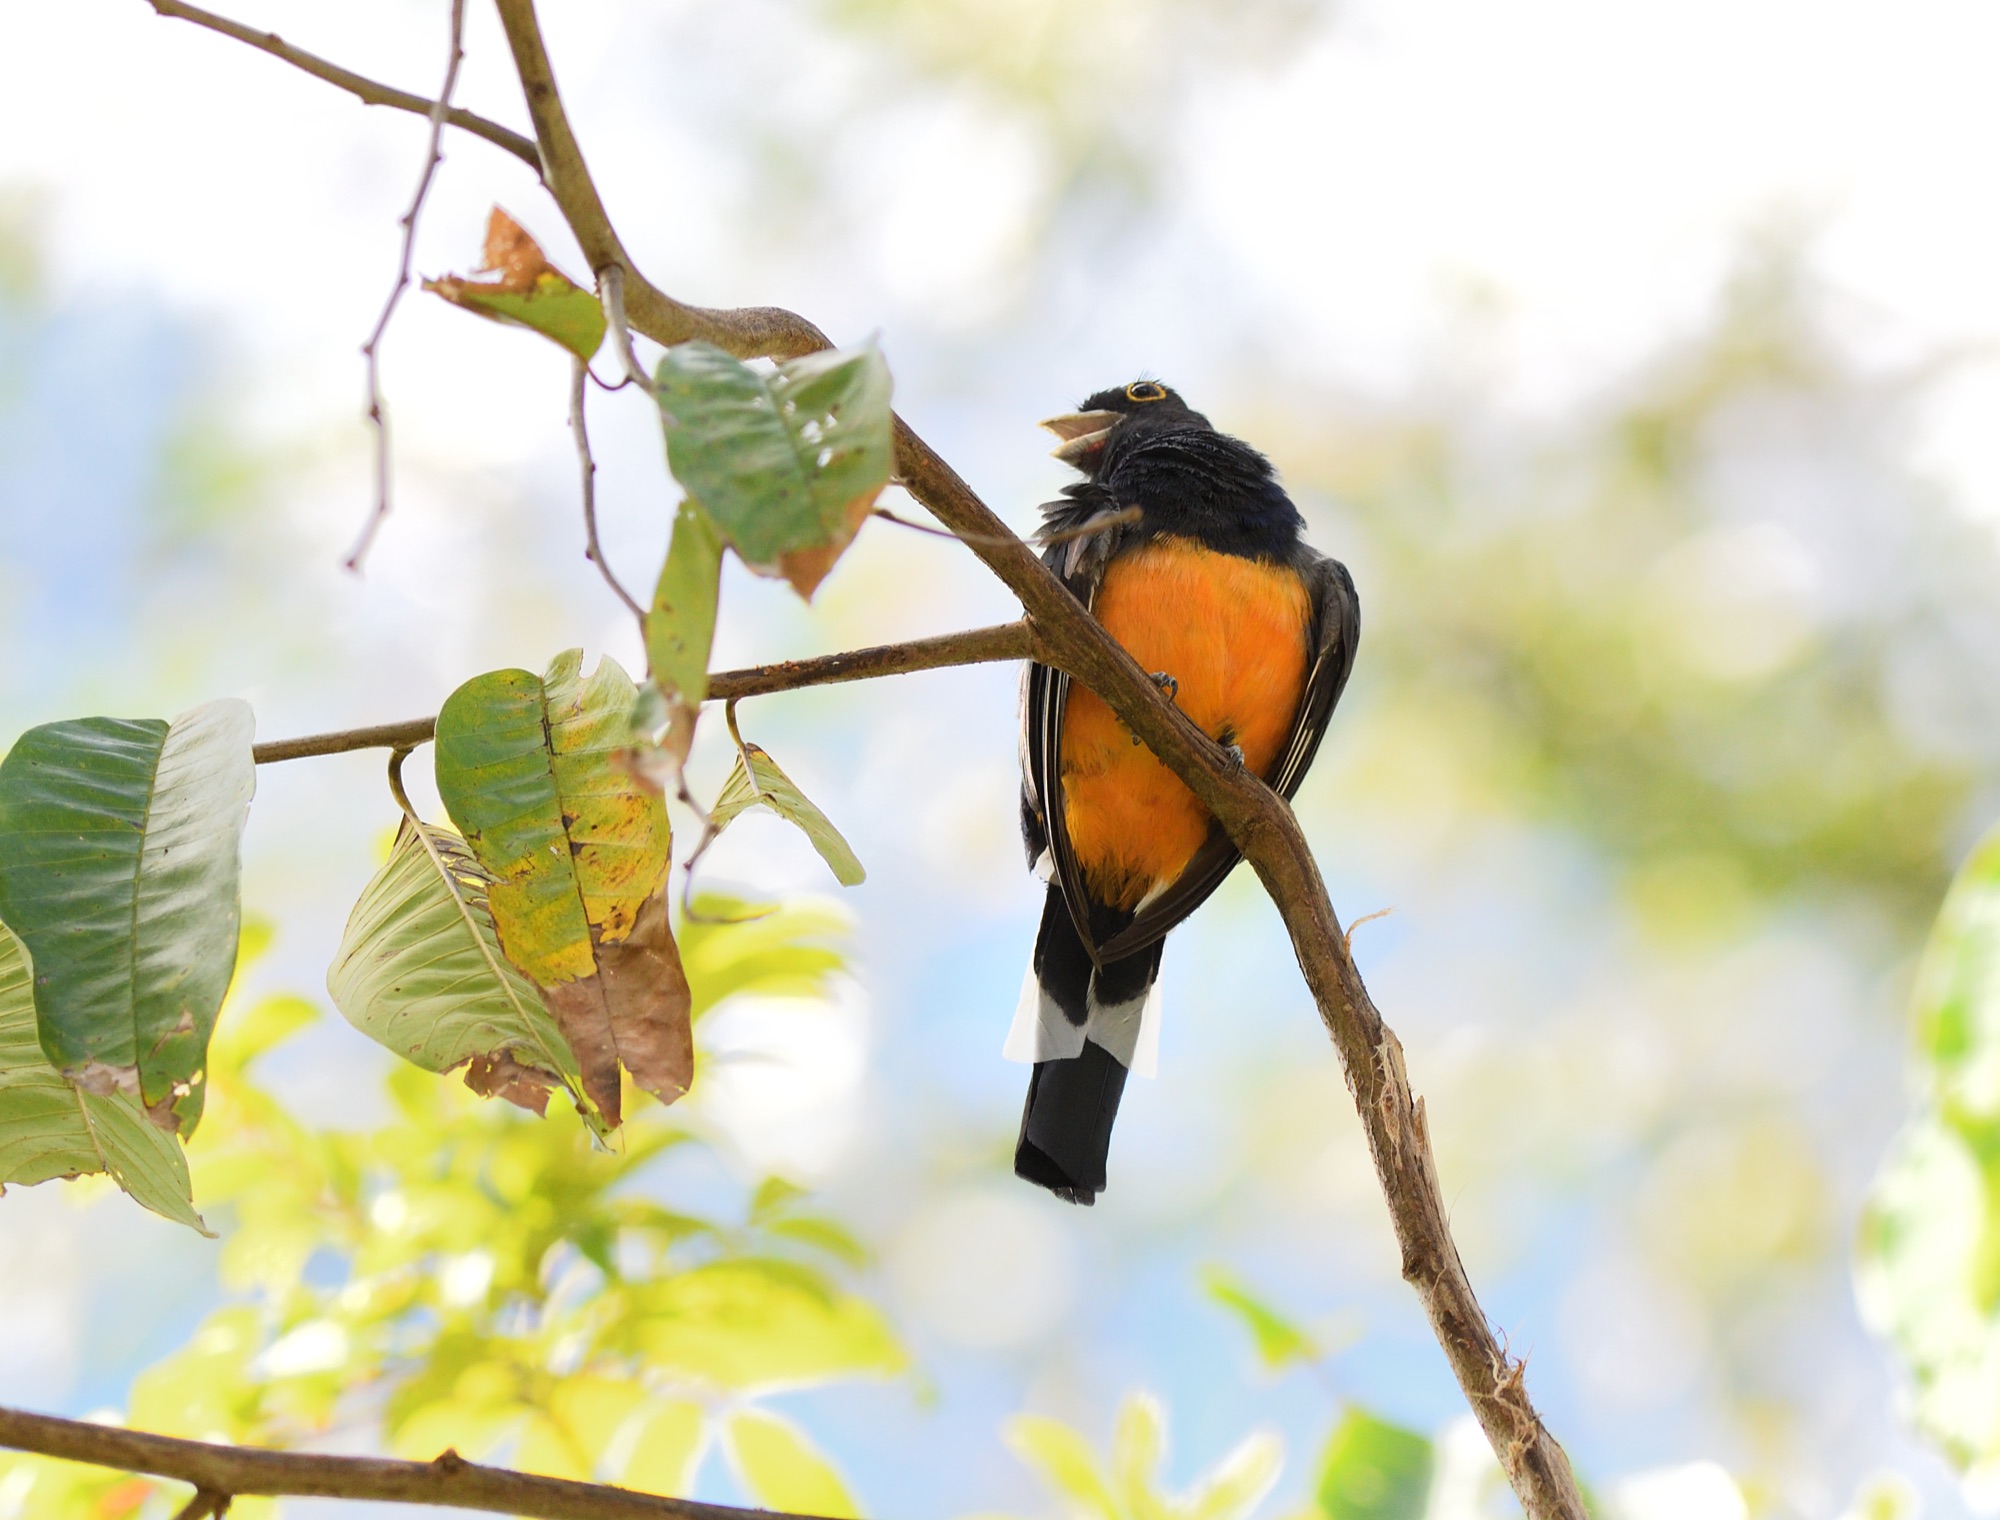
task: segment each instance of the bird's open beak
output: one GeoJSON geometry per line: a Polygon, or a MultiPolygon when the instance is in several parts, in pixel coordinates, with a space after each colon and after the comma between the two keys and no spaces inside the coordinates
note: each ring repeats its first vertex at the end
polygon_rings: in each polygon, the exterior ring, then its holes
{"type": "Polygon", "coordinates": [[[1122,415],[1110,409],[1060,415],[1044,420],[1038,425],[1053,432],[1063,441],[1053,452],[1053,456],[1080,469],[1085,468],[1101,449],[1112,426],[1122,415]]]}

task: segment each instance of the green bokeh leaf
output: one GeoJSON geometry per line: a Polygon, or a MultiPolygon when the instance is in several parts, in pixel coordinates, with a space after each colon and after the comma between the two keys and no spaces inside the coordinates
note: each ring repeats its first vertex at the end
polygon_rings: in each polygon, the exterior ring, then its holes
{"type": "Polygon", "coordinates": [[[772,372],[759,371],[707,343],[686,343],[666,350],[656,374],[672,472],[746,564],[761,573],[785,576],[803,596],[809,596],[857,531],[892,472],[891,379],[876,346],[822,352],[787,362],[772,372]]]}
{"type": "Polygon", "coordinates": [[[688,1493],[705,1446],[706,1420],[702,1405],[688,1400],[662,1400],[642,1410],[636,1423],[620,1434],[631,1455],[612,1479],[625,1487],[653,1493],[678,1496],[688,1493]]]}
{"type": "Polygon", "coordinates": [[[1260,1360],[1267,1369],[1278,1369],[1296,1362],[1312,1363],[1321,1357],[1321,1348],[1307,1332],[1265,1302],[1228,1274],[1217,1268],[1210,1268],[1201,1275],[1204,1289],[1213,1300],[1232,1311],[1251,1333],[1260,1360]]]}
{"type": "Polygon", "coordinates": [[[47,1061],[37,1037],[29,958],[14,934],[0,924],[0,1185],[31,1185],[53,1178],[107,1172],[129,1195],[154,1213],[209,1234],[192,1205],[188,1165],[176,1139],[150,1122],[134,1096],[118,1091],[101,1096],[84,1092],[63,1078],[47,1061]]]}
{"type": "Polygon", "coordinates": [[[751,806],[764,806],[802,829],[842,885],[855,886],[865,880],[865,870],[840,832],[758,745],[745,744],[756,777],[753,788],[740,755],[711,812],[713,827],[719,833],[751,806]]]}
{"type": "Polygon", "coordinates": [[[156,1123],[190,1132],[201,1115],[206,1044],[234,969],[239,933],[239,842],[254,784],[251,711],[239,700],[206,703],[172,721],[86,718],[44,725],[24,734],[0,764],[0,914],[25,944],[36,968],[35,992],[41,1044],[55,1066],[96,1090],[135,1089],[156,1123]]]}
{"type": "Polygon", "coordinates": [[[833,1465],[789,1422],[762,1411],[746,1411],[731,1416],[723,1427],[733,1464],[756,1502],[768,1509],[842,1520],[861,1514],[833,1465]]]}
{"type": "Polygon", "coordinates": [[[1915,990],[1916,1062],[1924,1083],[1923,1107],[1895,1144],[1871,1191],[1860,1234],[1856,1284],[1865,1319],[1893,1341],[1912,1372],[1916,1422],[1963,1467],[2000,1463],[2000,828],[1977,846],[1946,895],[1920,965],[1915,990]]]}
{"type": "Polygon", "coordinates": [[[748,1391],[808,1386],[843,1377],[901,1370],[906,1358],[881,1314],[866,1302],[829,1286],[816,1274],[787,1262],[749,1258],[711,1263],[651,1284],[637,1293],[643,1314],[633,1327],[634,1348],[656,1372],[674,1372],[725,1389],[748,1391]]]}
{"type": "Polygon", "coordinates": [[[326,983],[334,1004],[355,1027],[418,1067],[441,1073],[469,1064],[467,1085],[543,1114],[550,1086],[564,1087],[596,1128],[602,1126],[581,1092],[578,1065],[534,985],[502,954],[486,899],[488,881],[458,835],[405,818],[388,861],[366,887],[352,912],[326,983]]]}
{"type": "Polygon", "coordinates": [[[1095,1520],[1120,1520],[1120,1509],[1087,1441],[1076,1431],[1060,1421],[1038,1415],[1019,1415],[1009,1420],[1003,1428],[1003,1439],[1014,1453],[1038,1471],[1046,1483],[1068,1502],[1070,1507],[1095,1520]]]}
{"type": "Polygon", "coordinates": [[[1328,1520],[1424,1520],[1436,1457],[1431,1442],[1424,1436],[1383,1421],[1360,1409],[1350,1408],[1335,1428],[1322,1455],[1315,1495],[1318,1512],[1328,1520]]]}
{"type": "Polygon", "coordinates": [[[843,947],[850,926],[847,917],[832,905],[794,900],[753,918],[750,903],[712,892],[696,899],[697,916],[681,922],[679,942],[693,993],[693,1016],[698,1020],[716,1005],[739,993],[753,991],[762,996],[822,998],[828,995],[833,978],[847,964],[843,947]]]}
{"type": "Polygon", "coordinates": [[[492,273],[496,278],[475,282],[455,276],[423,281],[423,288],[464,309],[483,316],[529,328],[553,340],[587,363],[602,344],[608,325],[598,296],[580,287],[548,263],[540,247],[506,213],[495,206],[490,214],[480,270],[492,273]]]}

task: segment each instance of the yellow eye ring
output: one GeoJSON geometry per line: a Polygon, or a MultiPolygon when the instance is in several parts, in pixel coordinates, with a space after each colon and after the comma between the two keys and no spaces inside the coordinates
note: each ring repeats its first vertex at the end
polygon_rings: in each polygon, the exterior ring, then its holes
{"type": "Polygon", "coordinates": [[[1165,388],[1155,382],[1141,381],[1128,385],[1125,391],[1126,399],[1136,403],[1154,402],[1165,399],[1167,395],[1165,388]]]}

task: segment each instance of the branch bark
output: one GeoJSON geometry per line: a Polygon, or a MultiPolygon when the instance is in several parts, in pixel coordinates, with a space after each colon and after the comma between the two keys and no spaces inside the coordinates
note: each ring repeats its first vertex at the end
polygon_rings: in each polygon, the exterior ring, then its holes
{"type": "MultiPolygon", "coordinates": [[[[934,450],[898,417],[895,424],[897,470],[909,493],[946,526],[1021,600],[1042,660],[1059,666],[1100,696],[1213,813],[1250,862],[1284,918],[1297,958],[1344,1068],[1401,1249],[1403,1275],[1416,1291],[1456,1378],[1526,1512],[1534,1520],[1588,1520],[1566,1456],[1540,1420],[1524,1388],[1524,1367],[1500,1344],[1475,1297],[1450,1232],[1421,1102],[1410,1089],[1400,1044],[1373,1003],[1353,961],[1309,846],[1290,808],[1181,714],[1128,655],[934,450]]],[[[790,358],[828,345],[818,328],[792,313],[767,308],[721,311],[687,306],[644,279],[616,236],[566,116],[531,0],[494,0],[520,75],[551,191],[595,269],[621,267],[627,313],[636,329],[663,345],[703,338],[742,358],[790,358]]]]}
{"type": "Polygon", "coordinates": [[[469,1462],[450,1450],[428,1463],[338,1455],[281,1452],[192,1441],[0,1407],[0,1446],[189,1483],[197,1489],[196,1499],[245,1496],[328,1497],[437,1506],[551,1520],[811,1520],[799,1517],[646,1494],[621,1488],[525,1474],[469,1462]]]}
{"type": "MultiPolygon", "coordinates": [[[[272,55],[317,78],[353,94],[365,105],[380,105],[428,118],[434,108],[434,100],[376,82],[292,45],[274,33],[261,31],[178,0],[147,0],[158,15],[192,22],[272,55]]],[[[469,111],[454,107],[446,113],[445,121],[514,155],[540,174],[541,160],[534,140],[469,111]]]]}
{"type": "MultiPolygon", "coordinates": [[[[804,688],[963,665],[1039,658],[1032,630],[1024,620],[892,645],[872,647],[830,655],[710,674],[707,700],[724,702],[804,688]]],[[[431,740],[436,730],[434,716],[401,722],[256,744],[252,758],[260,765],[374,748],[408,749],[431,740]]]]}

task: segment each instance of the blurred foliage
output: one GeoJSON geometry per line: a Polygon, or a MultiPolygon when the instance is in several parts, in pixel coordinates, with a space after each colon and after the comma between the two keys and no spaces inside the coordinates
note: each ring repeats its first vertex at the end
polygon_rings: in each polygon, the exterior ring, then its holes
{"type": "MultiPolygon", "coordinates": [[[[534,1472],[675,1493],[687,1491],[706,1452],[720,1444],[748,1490],[765,1504],[805,1495],[829,1516],[855,1512],[836,1472],[801,1432],[758,1402],[783,1391],[902,1370],[907,1359],[883,1316],[846,1283],[864,1253],[840,1225],[813,1212],[799,1188],[767,1179],[734,1221],[697,1216],[664,1199],[648,1168],[672,1151],[701,1145],[700,1114],[647,1103],[629,1118],[618,1150],[602,1150],[571,1111],[539,1121],[400,1062],[384,1079],[393,1117],[370,1130],[315,1130],[304,1125],[256,1079],[256,1061],[321,1017],[306,1000],[281,995],[227,1008],[211,1046],[210,1110],[190,1152],[198,1197],[227,1224],[219,1269],[233,1300],[207,1317],[184,1347],[135,1379],[126,1416],[140,1428],[203,1439],[290,1447],[336,1428],[379,1426],[391,1453],[427,1461],[446,1447],[534,1472]]],[[[702,1013],[733,994],[823,995],[840,962],[825,909],[783,907],[743,929],[692,924],[690,965],[702,1013]]],[[[137,1516],[171,1512],[148,1485],[106,1481],[36,1457],[0,1456],[0,1512],[10,1517],[137,1516]]]]}
{"type": "Polygon", "coordinates": [[[1779,238],[1752,249],[1725,292],[1710,327],[1634,377],[1612,401],[1546,429],[1469,419],[1455,407],[1390,415],[1348,407],[1345,427],[1273,397],[1275,411],[1298,418],[1293,436],[1277,439],[1295,484],[1332,494],[1362,530],[1368,629],[1365,687],[1380,708],[1367,727],[1366,782],[1393,794],[1443,770],[1464,815],[1520,806],[1589,837],[1623,864],[1634,905],[1663,931],[1738,932],[1758,902],[1790,894],[1827,900],[1855,893],[1911,930],[1934,906],[1975,786],[1997,770],[1986,673],[2000,647],[1993,538],[1908,472],[1906,430],[1930,368],[1883,380],[1867,373],[1839,339],[1796,246],[1779,238]]]}
{"type": "Polygon", "coordinates": [[[1037,1415],[1020,1415],[1008,1422],[1004,1433],[1008,1444],[1022,1460],[1034,1467],[1068,1514],[1083,1520],[1245,1520],[1277,1482],[1283,1463],[1283,1446],[1274,1434],[1254,1432],[1202,1473],[1183,1494],[1172,1494],[1163,1487],[1161,1469],[1166,1457],[1166,1414],[1157,1400],[1146,1393],[1133,1393],[1121,1403],[1107,1460],[1100,1460],[1080,1433],[1060,1421],[1037,1415]]]}
{"type": "Polygon", "coordinates": [[[1894,1342],[1914,1382],[1912,1407],[1916,1422],[1979,1482],[2000,1478],[2000,829],[1977,847],[1952,886],[1925,953],[1915,994],[1916,1062],[1923,1086],[1921,1111],[1900,1137],[1874,1187],[1861,1231],[1859,1287],[1865,1317],[1894,1342]]]}

